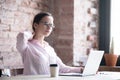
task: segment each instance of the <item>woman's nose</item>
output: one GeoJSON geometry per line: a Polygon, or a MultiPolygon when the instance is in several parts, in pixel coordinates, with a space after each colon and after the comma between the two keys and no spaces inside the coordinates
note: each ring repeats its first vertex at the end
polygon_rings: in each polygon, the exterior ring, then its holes
{"type": "Polygon", "coordinates": [[[49,25],[47,25],[47,29],[53,28],[49,25]]]}

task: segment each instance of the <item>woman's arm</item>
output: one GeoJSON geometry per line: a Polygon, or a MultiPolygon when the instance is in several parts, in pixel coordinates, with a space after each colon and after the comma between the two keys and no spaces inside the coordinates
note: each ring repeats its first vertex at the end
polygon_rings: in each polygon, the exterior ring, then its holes
{"type": "Polygon", "coordinates": [[[71,67],[64,64],[61,59],[57,56],[57,62],[60,68],[60,73],[65,73],[72,72],[81,73],[83,71],[83,67],[71,67]]]}
{"type": "Polygon", "coordinates": [[[23,53],[24,51],[27,47],[28,40],[32,38],[32,33],[27,31],[23,31],[25,32],[21,32],[17,35],[17,39],[16,48],[17,48],[19,52],[23,53]]]}

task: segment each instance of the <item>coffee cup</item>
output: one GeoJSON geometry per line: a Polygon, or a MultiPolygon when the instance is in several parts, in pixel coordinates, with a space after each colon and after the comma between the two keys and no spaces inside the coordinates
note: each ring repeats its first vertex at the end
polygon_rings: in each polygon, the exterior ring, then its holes
{"type": "Polygon", "coordinates": [[[53,77],[57,77],[59,74],[59,68],[57,64],[50,64],[50,76],[53,77]]]}

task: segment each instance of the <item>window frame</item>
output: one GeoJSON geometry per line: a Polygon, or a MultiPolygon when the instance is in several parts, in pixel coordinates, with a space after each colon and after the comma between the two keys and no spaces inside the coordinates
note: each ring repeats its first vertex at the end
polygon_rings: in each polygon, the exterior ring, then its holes
{"type": "MultiPolygon", "coordinates": [[[[104,53],[109,53],[109,49],[110,39],[110,16],[111,4],[111,0],[99,0],[99,36],[98,34],[99,38],[99,50],[103,50],[106,52],[104,53]]],[[[104,56],[101,62],[101,65],[105,65],[105,63],[104,56]]]]}

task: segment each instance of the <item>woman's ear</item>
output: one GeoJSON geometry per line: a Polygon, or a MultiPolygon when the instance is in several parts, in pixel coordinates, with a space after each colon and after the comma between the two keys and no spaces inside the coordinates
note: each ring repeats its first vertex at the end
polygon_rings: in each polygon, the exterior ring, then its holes
{"type": "Polygon", "coordinates": [[[37,23],[34,23],[33,27],[36,29],[38,25],[37,23]]]}

